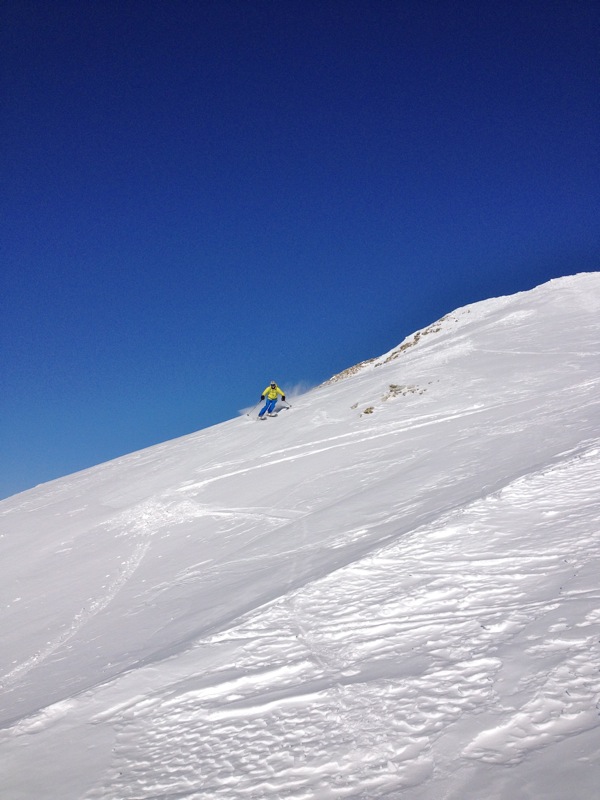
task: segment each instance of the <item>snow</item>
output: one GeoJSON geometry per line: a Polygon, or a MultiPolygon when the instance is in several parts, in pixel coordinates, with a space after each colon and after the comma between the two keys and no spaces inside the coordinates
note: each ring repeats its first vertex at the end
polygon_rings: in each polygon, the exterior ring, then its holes
{"type": "Polygon", "coordinates": [[[527,292],[458,309],[374,360],[360,364],[301,396],[289,397],[292,407],[260,426],[248,415],[27,491],[0,503],[1,616],[0,795],[4,800],[336,799],[479,800],[483,797],[558,800],[596,797],[600,780],[600,397],[600,272],[561,278],[527,292]]]}

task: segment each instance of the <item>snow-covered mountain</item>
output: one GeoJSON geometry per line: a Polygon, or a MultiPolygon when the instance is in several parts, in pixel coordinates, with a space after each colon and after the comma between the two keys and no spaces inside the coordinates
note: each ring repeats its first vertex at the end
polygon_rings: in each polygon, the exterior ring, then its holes
{"type": "Polygon", "coordinates": [[[263,423],[246,416],[33,489],[0,503],[1,617],[0,797],[4,800],[259,800],[399,799],[404,800],[592,800],[600,785],[600,272],[558,279],[526,293],[489,300],[457,310],[378,358],[352,368],[291,402],[292,408],[263,423]]]}

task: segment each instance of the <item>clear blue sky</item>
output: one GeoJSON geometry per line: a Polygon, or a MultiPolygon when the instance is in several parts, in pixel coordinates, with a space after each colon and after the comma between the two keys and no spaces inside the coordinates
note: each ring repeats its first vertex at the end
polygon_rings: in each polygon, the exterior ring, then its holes
{"type": "Polygon", "coordinates": [[[518,3],[351,0],[119,0],[55,2],[4,0],[0,11],[1,121],[1,361],[2,375],[0,497],[226,419],[255,402],[272,376],[284,387],[317,383],[345,367],[388,350],[412,332],[464,303],[530,288],[555,276],[600,268],[598,4],[590,0],[544,0],[518,3]]]}

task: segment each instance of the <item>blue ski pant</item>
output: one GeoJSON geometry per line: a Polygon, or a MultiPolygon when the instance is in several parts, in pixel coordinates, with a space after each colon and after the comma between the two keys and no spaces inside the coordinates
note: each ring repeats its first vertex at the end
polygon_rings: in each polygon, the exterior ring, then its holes
{"type": "Polygon", "coordinates": [[[277,398],[272,399],[267,399],[265,405],[259,413],[259,417],[261,417],[266,413],[272,413],[274,410],[277,402],[277,398]]]}

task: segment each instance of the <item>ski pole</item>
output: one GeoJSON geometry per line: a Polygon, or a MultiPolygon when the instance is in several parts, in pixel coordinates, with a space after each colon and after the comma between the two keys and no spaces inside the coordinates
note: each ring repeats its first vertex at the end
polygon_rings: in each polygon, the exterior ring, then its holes
{"type": "Polygon", "coordinates": [[[263,401],[261,400],[248,412],[247,412],[246,416],[250,416],[251,413],[253,413],[263,401]]]}

